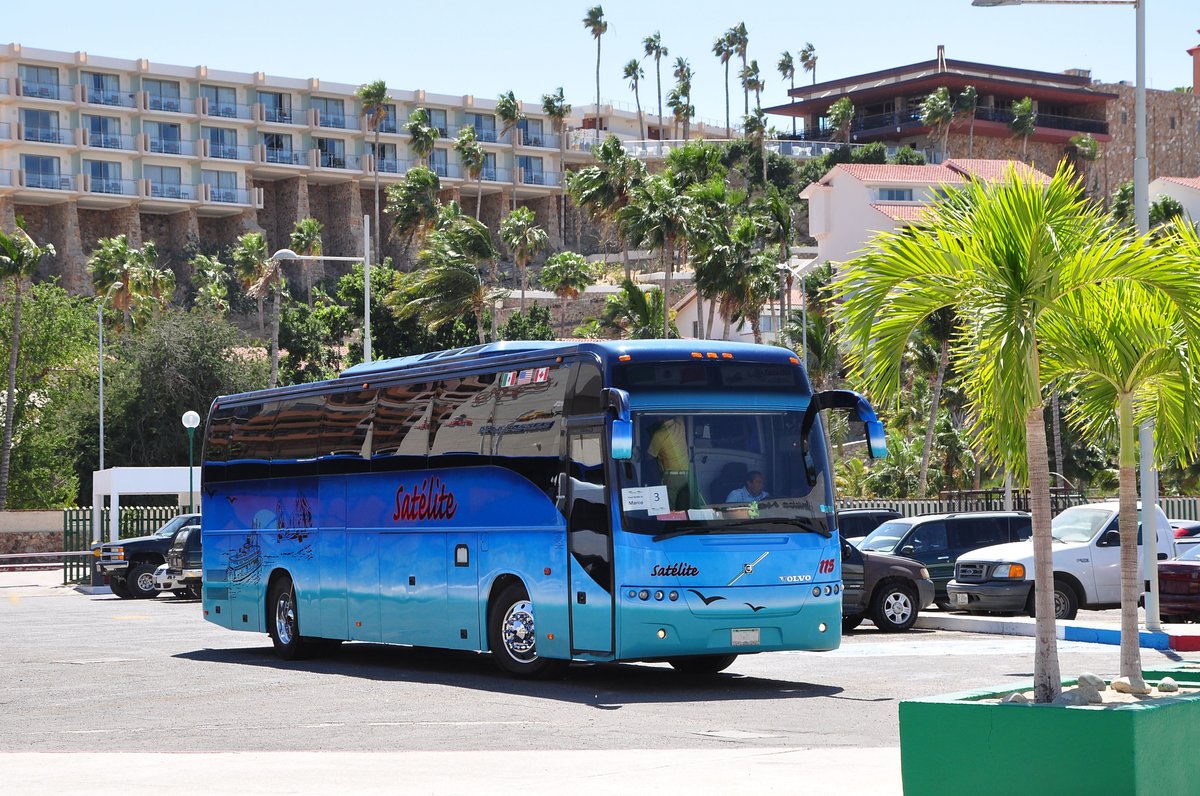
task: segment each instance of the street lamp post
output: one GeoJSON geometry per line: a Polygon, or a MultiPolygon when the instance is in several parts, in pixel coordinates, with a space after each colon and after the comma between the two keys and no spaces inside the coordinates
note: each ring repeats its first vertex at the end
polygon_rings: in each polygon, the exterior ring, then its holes
{"type": "Polygon", "coordinates": [[[801,319],[801,361],[807,369],[807,294],[803,280],[804,276],[816,266],[818,260],[814,259],[799,267],[794,267],[787,263],[779,263],[776,267],[782,277],[786,274],[788,285],[788,293],[790,294],[793,279],[798,280],[800,285],[802,318],[801,319]]]}
{"type": "Polygon", "coordinates": [[[321,261],[362,262],[364,266],[364,335],[363,350],[364,362],[369,364],[372,360],[370,322],[370,215],[363,215],[364,257],[326,256],[299,255],[293,250],[287,248],[276,251],[270,259],[278,262],[295,261],[321,261]]]}
{"type": "Polygon", "coordinates": [[[123,287],[123,283],[117,282],[112,284],[98,305],[97,310],[98,329],[99,377],[98,411],[99,417],[99,470],[103,471],[105,467],[104,397],[104,338],[103,331],[104,325],[103,320],[104,308],[115,291],[123,287]]]}
{"type": "Polygon", "coordinates": [[[181,421],[183,426],[187,429],[189,446],[189,514],[193,513],[194,499],[193,472],[193,441],[195,429],[198,427],[200,420],[199,414],[194,411],[189,410],[182,415],[181,421]]]}

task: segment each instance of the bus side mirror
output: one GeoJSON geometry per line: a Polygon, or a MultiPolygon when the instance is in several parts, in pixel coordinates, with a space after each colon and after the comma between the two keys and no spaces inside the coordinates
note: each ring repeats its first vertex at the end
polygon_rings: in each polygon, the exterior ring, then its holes
{"type": "Polygon", "coordinates": [[[802,445],[807,446],[807,436],[819,412],[826,409],[845,409],[853,419],[864,424],[868,447],[868,452],[872,459],[885,458],[888,454],[884,429],[875,412],[866,398],[859,393],[849,390],[829,390],[817,393],[813,396],[805,413],[802,430],[802,445]]]}
{"type": "Polygon", "coordinates": [[[632,459],[633,429],[629,406],[629,396],[626,391],[616,388],[605,388],[604,393],[605,406],[616,415],[611,424],[610,452],[614,460],[628,460],[632,459]]]}
{"type": "Polygon", "coordinates": [[[888,454],[886,442],[886,436],[882,422],[877,420],[869,420],[865,422],[865,429],[867,438],[869,455],[873,459],[887,458],[888,454]]]}

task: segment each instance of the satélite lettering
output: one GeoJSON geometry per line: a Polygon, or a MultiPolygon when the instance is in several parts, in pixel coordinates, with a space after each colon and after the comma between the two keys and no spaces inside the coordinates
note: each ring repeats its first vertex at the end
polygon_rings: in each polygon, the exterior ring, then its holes
{"type": "Polygon", "coordinates": [[[650,574],[653,577],[691,577],[699,574],[699,569],[685,562],[683,563],[675,563],[665,567],[657,565],[654,566],[650,574]]]}
{"type": "Polygon", "coordinates": [[[457,508],[457,501],[453,492],[449,490],[442,480],[436,476],[426,478],[410,493],[406,492],[405,484],[398,486],[396,493],[396,510],[392,517],[393,521],[405,520],[411,521],[441,520],[454,518],[457,508]]]}

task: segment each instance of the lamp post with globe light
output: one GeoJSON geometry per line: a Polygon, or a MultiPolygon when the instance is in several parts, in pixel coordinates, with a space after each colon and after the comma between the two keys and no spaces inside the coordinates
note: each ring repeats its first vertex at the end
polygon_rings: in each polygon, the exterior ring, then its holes
{"type": "Polygon", "coordinates": [[[182,415],[181,422],[188,432],[189,448],[189,513],[194,513],[193,463],[193,442],[195,429],[198,427],[200,420],[199,414],[194,411],[189,410],[182,415]]]}

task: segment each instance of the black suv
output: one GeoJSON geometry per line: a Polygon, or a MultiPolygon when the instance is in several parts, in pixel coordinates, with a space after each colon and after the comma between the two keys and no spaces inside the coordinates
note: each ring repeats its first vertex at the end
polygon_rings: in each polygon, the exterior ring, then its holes
{"type": "Polygon", "coordinates": [[[155,583],[155,569],[166,561],[166,556],[178,532],[186,526],[200,523],[200,514],[181,514],[171,519],[152,535],[99,544],[93,547],[93,555],[98,559],[97,566],[115,595],[122,598],[155,598],[159,592],[155,583]]]}
{"type": "Polygon", "coordinates": [[[902,514],[894,510],[878,508],[856,508],[854,509],[839,509],[837,513],[838,531],[844,539],[856,540],[865,537],[885,522],[902,518],[902,514]]]}
{"type": "Polygon", "coordinates": [[[161,591],[170,591],[176,596],[200,600],[202,585],[202,533],[200,524],[186,526],[178,532],[166,556],[166,563],[160,565],[155,572],[156,587],[161,591]]]}
{"type": "Polygon", "coordinates": [[[982,547],[1025,540],[1032,536],[1030,515],[1025,512],[971,512],[967,513],[931,514],[889,521],[878,527],[857,546],[863,551],[885,553],[914,559],[927,567],[935,586],[935,601],[941,609],[950,607],[946,587],[954,575],[956,562],[959,556],[982,547]]]}

